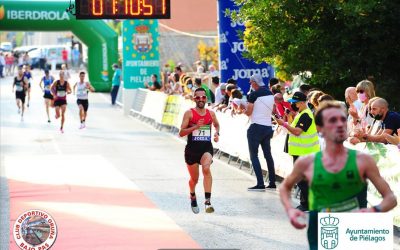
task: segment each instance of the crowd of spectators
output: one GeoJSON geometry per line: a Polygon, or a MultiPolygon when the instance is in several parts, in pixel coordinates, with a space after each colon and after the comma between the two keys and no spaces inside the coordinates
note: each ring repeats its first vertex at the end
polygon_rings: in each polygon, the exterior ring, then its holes
{"type": "MultiPolygon", "coordinates": [[[[375,91],[375,84],[369,80],[363,80],[353,86],[348,87],[345,92],[343,106],[348,112],[348,121],[349,143],[356,144],[362,142],[378,142],[399,145],[400,141],[400,115],[398,112],[390,111],[388,101],[381,97],[376,96],[375,91]]],[[[160,91],[172,95],[181,95],[188,99],[192,97],[192,92],[199,87],[206,89],[207,96],[209,107],[221,112],[229,112],[233,115],[245,114],[248,101],[246,96],[250,93],[244,93],[237,84],[234,79],[230,79],[225,83],[220,83],[219,73],[214,65],[209,65],[207,73],[202,63],[198,61],[194,63],[196,72],[190,74],[185,73],[181,65],[175,67],[173,73],[163,69],[163,80],[159,82],[156,75],[152,75],[152,84],[145,83],[145,87],[151,90],[160,91]]],[[[274,96],[274,104],[273,114],[275,118],[279,118],[286,122],[291,123],[296,114],[287,100],[297,91],[302,92],[307,98],[307,106],[313,112],[317,109],[320,104],[327,101],[336,99],[323,90],[318,89],[308,84],[303,84],[295,89],[275,78],[271,78],[267,86],[274,96]]],[[[165,69],[167,69],[169,65],[165,65],[165,69]]]]}

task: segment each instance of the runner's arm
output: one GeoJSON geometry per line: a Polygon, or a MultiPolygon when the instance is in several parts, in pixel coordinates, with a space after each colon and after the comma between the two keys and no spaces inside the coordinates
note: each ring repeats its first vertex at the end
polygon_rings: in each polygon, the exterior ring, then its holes
{"type": "Polygon", "coordinates": [[[179,136],[183,137],[191,133],[195,130],[199,128],[200,126],[200,124],[195,125],[197,126],[187,127],[189,126],[189,122],[191,117],[191,111],[189,110],[190,111],[186,111],[184,115],[180,131],[179,132],[179,136]]]}
{"type": "MultiPolygon", "coordinates": [[[[365,154],[359,154],[357,157],[357,164],[363,166],[365,169],[365,177],[370,180],[377,190],[381,195],[383,199],[381,203],[377,205],[381,212],[386,212],[392,209],[397,206],[397,201],[396,197],[387,182],[383,178],[380,174],[379,170],[376,164],[374,159],[370,156],[365,154]]],[[[370,211],[376,211],[373,207],[370,211]]]]}
{"type": "Polygon", "coordinates": [[[87,84],[89,85],[87,85],[90,92],[94,92],[95,90],[93,86],[88,82],[87,84]]]}
{"type": "Polygon", "coordinates": [[[73,87],[73,95],[75,95],[77,83],[75,83],[73,87]]]}
{"type": "Polygon", "coordinates": [[[220,126],[217,118],[215,114],[216,113],[210,110],[210,113],[212,117],[213,121],[213,125],[215,129],[214,137],[214,141],[218,143],[219,137],[220,126]]]}
{"type": "Polygon", "coordinates": [[[291,191],[294,185],[303,179],[304,179],[305,175],[304,174],[312,164],[313,159],[314,155],[310,155],[312,156],[301,157],[295,162],[292,173],[284,179],[284,182],[280,185],[279,191],[280,199],[290,220],[291,223],[295,228],[300,229],[306,227],[306,224],[298,222],[298,217],[304,217],[304,212],[294,208],[291,202],[291,191]]]}
{"type": "Polygon", "coordinates": [[[53,96],[56,96],[56,82],[58,81],[54,80],[53,84],[51,85],[50,90],[53,96]]]}
{"type": "Polygon", "coordinates": [[[71,90],[70,84],[67,82],[67,88],[66,86],[67,94],[71,94],[72,91],[71,90]]]}
{"type": "Polygon", "coordinates": [[[44,90],[42,86],[43,79],[43,77],[39,83],[39,85],[42,91],[44,90]]]}

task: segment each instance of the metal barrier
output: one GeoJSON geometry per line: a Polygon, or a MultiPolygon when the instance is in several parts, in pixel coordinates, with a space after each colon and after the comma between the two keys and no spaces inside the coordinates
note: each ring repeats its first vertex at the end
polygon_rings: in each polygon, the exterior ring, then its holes
{"type": "MultiPolygon", "coordinates": [[[[169,96],[161,92],[151,91],[144,89],[138,89],[131,107],[131,112],[156,123],[157,127],[162,128],[163,126],[171,128],[175,131],[179,130],[184,113],[195,106],[191,100],[185,99],[181,96],[169,96]]],[[[214,143],[214,147],[219,150],[219,158],[223,152],[229,155],[228,164],[234,158],[241,162],[240,168],[244,162],[250,163],[247,139],[247,129],[250,125],[248,117],[241,115],[232,117],[230,113],[215,112],[221,126],[220,139],[218,143],[214,143]]],[[[345,143],[346,147],[355,149],[372,155],[375,159],[382,175],[389,184],[397,197],[400,197],[400,153],[395,145],[385,145],[381,143],[362,143],[355,145],[345,143]]],[[[274,160],[276,174],[284,178],[288,176],[293,168],[293,162],[292,157],[283,151],[287,134],[286,130],[281,127],[274,127],[274,134],[271,140],[271,149],[274,160]]],[[[381,199],[379,193],[369,184],[368,200],[375,204],[381,199]]],[[[400,205],[394,211],[394,224],[400,227],[400,205]]],[[[259,156],[262,169],[267,170],[267,166],[261,149],[259,151],[259,156]]],[[[120,93],[117,98],[121,98],[120,93]]]]}

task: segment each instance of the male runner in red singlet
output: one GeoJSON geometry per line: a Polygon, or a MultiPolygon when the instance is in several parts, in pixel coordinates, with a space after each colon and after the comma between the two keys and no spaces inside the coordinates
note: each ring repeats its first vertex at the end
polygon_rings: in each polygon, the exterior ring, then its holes
{"type": "Polygon", "coordinates": [[[204,178],[203,182],[205,194],[205,210],[208,214],[214,212],[214,209],[210,202],[212,185],[212,177],[210,169],[212,161],[213,152],[213,148],[211,140],[211,125],[213,125],[216,131],[213,136],[214,141],[218,143],[219,135],[219,124],[214,112],[205,108],[207,102],[206,91],[202,87],[195,90],[193,99],[196,103],[196,108],[193,108],[185,112],[179,135],[182,137],[188,135],[187,144],[185,150],[185,160],[190,176],[189,184],[190,190],[191,208],[195,214],[199,213],[199,210],[195,193],[195,189],[199,176],[199,165],[201,165],[204,178]]]}

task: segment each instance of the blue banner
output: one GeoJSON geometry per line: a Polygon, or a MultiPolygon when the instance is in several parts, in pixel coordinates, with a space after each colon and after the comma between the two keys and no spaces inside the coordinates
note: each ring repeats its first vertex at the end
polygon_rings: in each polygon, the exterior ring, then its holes
{"type": "Polygon", "coordinates": [[[219,32],[220,60],[221,82],[225,82],[229,79],[232,78],[236,80],[239,87],[243,90],[245,94],[249,91],[250,86],[249,81],[250,76],[255,73],[259,73],[263,78],[265,84],[268,84],[270,78],[274,76],[274,72],[273,67],[266,63],[257,64],[252,60],[247,59],[242,56],[242,52],[244,51],[244,42],[238,36],[238,31],[244,31],[245,28],[243,23],[232,21],[229,15],[226,15],[226,10],[238,10],[238,7],[233,0],[218,0],[219,32]]]}
{"type": "Polygon", "coordinates": [[[158,20],[127,20],[123,21],[123,72],[124,88],[129,89],[143,88],[145,82],[151,82],[151,74],[156,74],[160,80],[159,74],[160,70],[159,53],[159,43],[158,20]]]}

